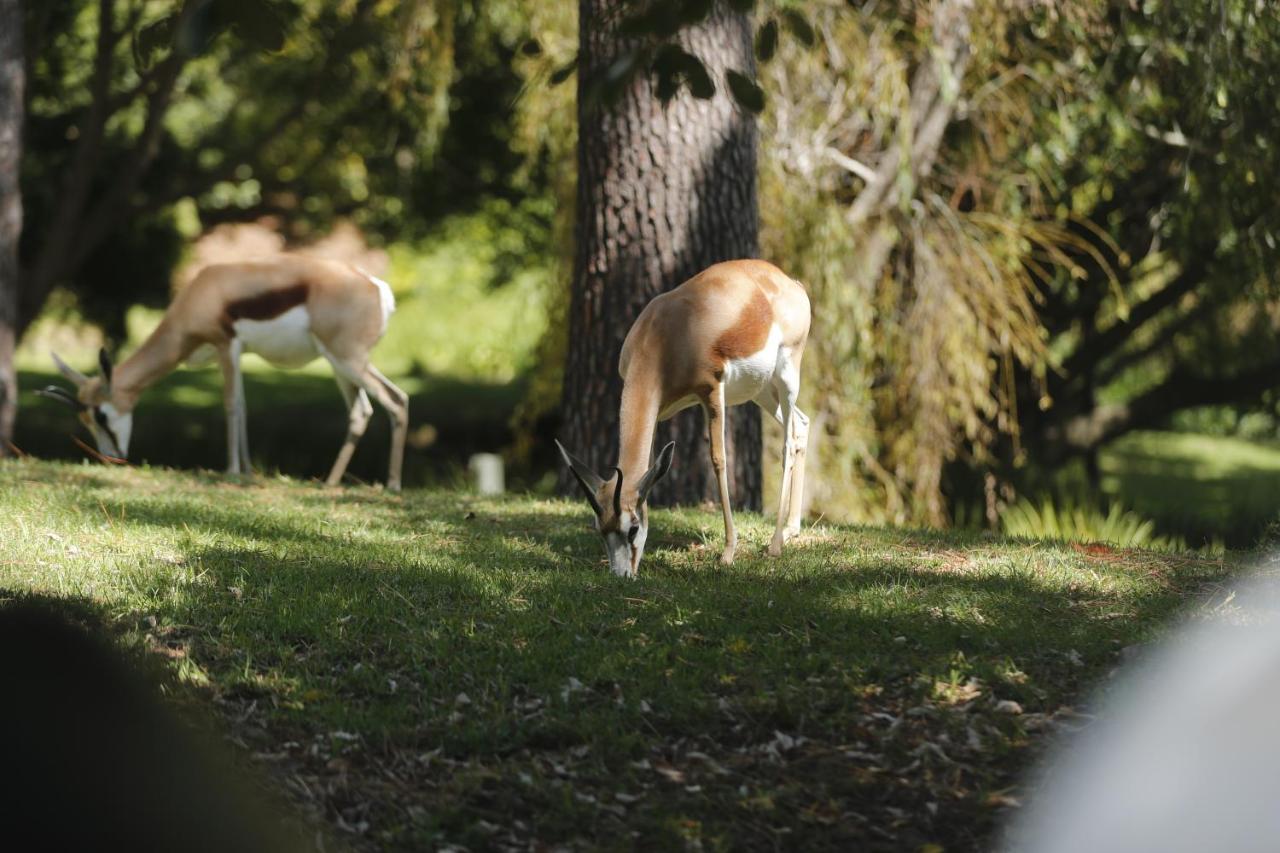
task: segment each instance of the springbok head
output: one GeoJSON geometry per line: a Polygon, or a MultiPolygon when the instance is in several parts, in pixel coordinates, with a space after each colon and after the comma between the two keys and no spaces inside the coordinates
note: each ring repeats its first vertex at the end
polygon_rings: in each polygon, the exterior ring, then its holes
{"type": "Polygon", "coordinates": [[[644,551],[648,529],[647,499],[652,488],[671,468],[675,442],[668,443],[659,453],[657,459],[634,487],[626,488],[621,469],[617,468],[609,479],[602,478],[580,459],[571,454],[556,440],[556,445],[595,514],[595,525],[602,538],[611,571],[618,576],[635,577],[644,551]]]}
{"type": "Polygon", "coordinates": [[[75,411],[79,419],[92,432],[99,451],[103,456],[122,460],[127,457],[133,418],[132,411],[121,411],[112,401],[112,362],[104,347],[99,354],[100,376],[90,377],[72,368],[54,352],[52,356],[60,372],[76,386],[75,395],[60,386],[49,386],[37,393],[63,403],[75,411]]]}

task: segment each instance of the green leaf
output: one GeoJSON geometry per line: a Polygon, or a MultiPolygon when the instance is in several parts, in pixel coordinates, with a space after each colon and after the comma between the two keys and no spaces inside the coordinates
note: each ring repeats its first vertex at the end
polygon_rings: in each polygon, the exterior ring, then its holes
{"type": "Polygon", "coordinates": [[[261,49],[271,52],[282,50],[285,42],[286,27],[283,17],[272,4],[258,0],[216,0],[216,16],[226,25],[231,27],[246,41],[261,49]]]}
{"type": "Polygon", "coordinates": [[[758,84],[750,78],[740,72],[733,70],[727,70],[726,77],[730,92],[737,103],[745,109],[757,114],[763,111],[765,104],[765,97],[764,92],[758,84]]]}
{"type": "Polygon", "coordinates": [[[176,16],[170,15],[145,26],[133,34],[131,42],[132,51],[136,65],[141,69],[146,69],[150,66],[154,57],[172,42],[176,20],[176,16]]]}
{"type": "Polygon", "coordinates": [[[814,46],[816,39],[815,32],[805,16],[796,9],[789,8],[782,11],[785,23],[794,36],[806,46],[814,46]]]}
{"type": "Polygon", "coordinates": [[[707,100],[714,96],[716,89],[714,82],[702,62],[690,54],[691,61],[686,68],[685,77],[689,85],[691,93],[696,99],[707,100]]]}
{"type": "Polygon", "coordinates": [[[549,81],[551,86],[557,86],[563,83],[574,74],[577,68],[579,59],[576,55],[574,58],[564,65],[552,72],[550,76],[549,81]]]}
{"type": "Polygon", "coordinates": [[[685,0],[680,7],[679,15],[681,23],[685,25],[697,24],[705,20],[710,14],[714,6],[714,0],[685,0]]]}
{"type": "Polygon", "coordinates": [[[715,85],[701,60],[675,43],[666,43],[659,48],[651,65],[651,69],[656,78],[655,90],[658,97],[665,103],[678,94],[681,83],[686,83],[694,97],[707,100],[715,94],[715,85]]]}
{"type": "Polygon", "coordinates": [[[766,63],[774,56],[777,47],[779,30],[776,19],[772,18],[757,31],[755,47],[756,58],[762,63],[766,63]]]}

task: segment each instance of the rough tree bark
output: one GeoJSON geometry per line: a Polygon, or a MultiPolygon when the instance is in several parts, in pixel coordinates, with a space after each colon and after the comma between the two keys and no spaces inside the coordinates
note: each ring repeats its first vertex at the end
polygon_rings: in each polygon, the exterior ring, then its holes
{"type": "Polygon", "coordinates": [[[18,243],[22,222],[19,176],[23,113],[24,69],[22,8],[20,0],[0,0],[0,457],[8,455],[17,406],[18,387],[13,358],[17,339],[19,281],[18,276],[18,243]]]}
{"type": "MultiPolygon", "coordinates": [[[[587,90],[624,52],[637,47],[615,31],[626,0],[580,0],[579,119],[576,252],[569,321],[569,343],[564,384],[562,441],[601,471],[616,461],[620,381],[617,364],[622,342],[636,316],[655,295],[673,288],[714,262],[757,256],[756,119],[736,106],[723,83],[726,68],[755,75],[750,19],[721,6],[703,24],[682,33],[681,45],[702,60],[719,89],[713,99],[697,100],[685,90],[664,107],[646,74],[638,74],[614,103],[593,103],[587,90]]],[[[657,443],[678,442],[672,473],[654,490],[654,503],[695,503],[716,498],[702,412],[696,407],[659,426],[657,443]]],[[[759,410],[751,405],[732,408],[729,435],[731,490],[735,508],[761,508],[761,430],[759,410]]],[[[576,487],[562,471],[560,489],[569,494],[576,487]]]]}

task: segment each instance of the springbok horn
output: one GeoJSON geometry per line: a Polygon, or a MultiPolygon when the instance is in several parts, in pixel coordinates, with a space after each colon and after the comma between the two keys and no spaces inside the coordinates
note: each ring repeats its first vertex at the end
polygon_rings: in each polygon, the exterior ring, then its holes
{"type": "Polygon", "coordinates": [[[587,465],[567,451],[556,439],[555,443],[565,462],[576,479],[593,510],[598,517],[603,517],[603,509],[596,498],[595,489],[598,489],[602,481],[587,465]],[[594,489],[590,483],[595,483],[594,489]]]}
{"type": "Polygon", "coordinates": [[[88,381],[89,377],[71,367],[58,356],[56,352],[51,352],[52,357],[58,369],[65,377],[78,385],[82,385],[88,381]]]}
{"type": "Polygon", "coordinates": [[[104,346],[99,353],[99,363],[105,383],[109,386],[112,382],[113,368],[113,363],[104,346]]]}
{"type": "Polygon", "coordinates": [[[615,468],[617,476],[617,482],[613,497],[614,510],[617,517],[621,518],[621,490],[623,483],[623,475],[620,468],[615,468]]]}
{"type": "Polygon", "coordinates": [[[48,387],[36,391],[36,395],[47,397],[63,403],[75,410],[80,411],[86,409],[85,405],[63,388],[56,386],[46,386],[48,387]]]}

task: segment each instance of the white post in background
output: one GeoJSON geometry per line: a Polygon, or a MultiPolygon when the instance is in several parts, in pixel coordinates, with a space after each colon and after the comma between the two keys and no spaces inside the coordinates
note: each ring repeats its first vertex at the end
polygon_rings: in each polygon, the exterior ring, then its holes
{"type": "Polygon", "coordinates": [[[503,458],[499,455],[491,453],[480,453],[471,455],[468,466],[472,475],[476,489],[481,495],[492,495],[501,494],[505,491],[504,468],[503,458]]]}

